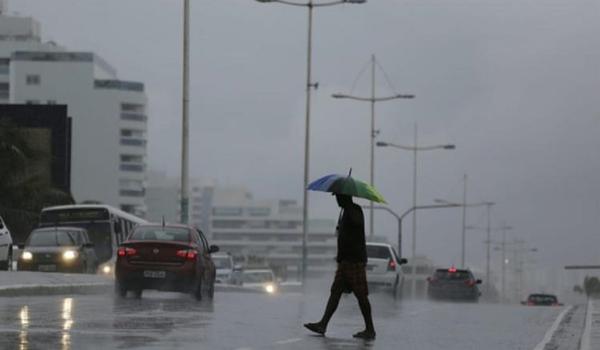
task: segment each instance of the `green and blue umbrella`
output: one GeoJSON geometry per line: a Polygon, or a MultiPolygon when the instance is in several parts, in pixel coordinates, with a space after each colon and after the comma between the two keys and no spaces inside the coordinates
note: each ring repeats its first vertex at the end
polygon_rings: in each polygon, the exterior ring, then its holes
{"type": "Polygon", "coordinates": [[[362,181],[353,178],[349,175],[345,175],[331,174],[318,179],[308,185],[308,190],[315,191],[329,192],[335,194],[340,194],[362,198],[375,202],[382,203],[386,203],[386,202],[382,195],[372,186],[362,181]]]}

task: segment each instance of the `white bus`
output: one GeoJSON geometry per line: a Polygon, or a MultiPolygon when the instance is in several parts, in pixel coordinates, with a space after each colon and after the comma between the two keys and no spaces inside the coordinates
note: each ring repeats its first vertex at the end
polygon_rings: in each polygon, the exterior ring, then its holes
{"type": "Polygon", "coordinates": [[[87,204],[83,205],[74,205],[56,206],[44,208],[41,213],[39,227],[67,226],[85,228],[88,232],[90,239],[94,244],[94,248],[97,256],[99,264],[98,271],[104,274],[112,274],[114,270],[115,256],[118,245],[124,241],[136,225],[148,222],[147,221],[108,205],[94,204],[87,204]]]}

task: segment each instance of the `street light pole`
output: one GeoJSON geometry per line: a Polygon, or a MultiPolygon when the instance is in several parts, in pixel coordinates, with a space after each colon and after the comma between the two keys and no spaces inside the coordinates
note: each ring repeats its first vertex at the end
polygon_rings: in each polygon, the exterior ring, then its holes
{"type": "Polygon", "coordinates": [[[181,185],[180,220],[185,225],[188,221],[189,210],[188,212],[189,202],[189,0],[184,0],[183,17],[183,88],[182,111],[182,148],[181,171],[181,185]]]}
{"type": "Polygon", "coordinates": [[[490,262],[491,256],[491,207],[495,204],[492,202],[486,202],[487,212],[487,217],[486,240],[486,283],[485,285],[486,289],[486,293],[490,291],[491,266],[490,262]]]}
{"type": "MultiPolygon", "coordinates": [[[[413,208],[418,208],[417,203],[417,157],[418,151],[427,151],[440,149],[453,150],[457,147],[452,144],[428,146],[418,146],[418,138],[417,140],[418,133],[417,126],[415,123],[414,132],[414,146],[407,146],[399,145],[387,142],[377,142],[377,146],[382,147],[390,147],[413,152],[413,208]]],[[[416,255],[416,210],[413,211],[412,241],[411,248],[411,258],[414,262],[416,255]]],[[[411,287],[411,292],[413,296],[416,294],[416,285],[413,283],[416,275],[415,265],[411,264],[412,268],[411,273],[413,280],[411,287]]],[[[450,203],[446,205],[449,205],[453,207],[460,206],[460,204],[450,203]]]]}
{"type": "MultiPolygon", "coordinates": [[[[370,145],[370,183],[374,188],[374,177],[375,147],[375,139],[376,135],[375,126],[375,55],[371,55],[371,122],[370,145]]],[[[372,239],[374,235],[374,204],[372,200],[370,203],[369,226],[369,234],[372,239]]]]}
{"type": "MultiPolygon", "coordinates": [[[[367,98],[363,97],[353,96],[339,93],[331,95],[333,98],[344,99],[351,99],[366,102],[370,102],[371,119],[370,122],[370,182],[371,186],[374,186],[375,176],[375,139],[377,135],[377,132],[375,128],[375,103],[397,99],[413,99],[415,96],[411,94],[400,94],[384,97],[376,97],[376,74],[375,70],[377,61],[375,55],[371,55],[371,96],[367,98]]],[[[374,234],[374,204],[372,201],[369,206],[369,237],[372,238],[374,234]]]]}
{"type": "Polygon", "coordinates": [[[301,279],[304,286],[306,277],[308,253],[307,250],[308,228],[308,192],[309,172],[310,150],[310,133],[311,99],[311,89],[318,87],[317,83],[312,83],[312,52],[313,20],[313,10],[317,7],[326,7],[348,3],[353,4],[363,4],[367,0],[339,0],[327,2],[315,2],[311,0],[307,2],[297,2],[285,0],[255,0],[262,3],[277,3],[299,7],[306,7],[308,10],[307,50],[306,95],[305,118],[304,155],[303,187],[302,234],[302,258],[301,279]]]}
{"type": "Polygon", "coordinates": [[[467,176],[465,173],[463,179],[464,183],[463,200],[462,222],[461,243],[461,268],[465,268],[466,241],[466,219],[467,197],[467,176]]]}

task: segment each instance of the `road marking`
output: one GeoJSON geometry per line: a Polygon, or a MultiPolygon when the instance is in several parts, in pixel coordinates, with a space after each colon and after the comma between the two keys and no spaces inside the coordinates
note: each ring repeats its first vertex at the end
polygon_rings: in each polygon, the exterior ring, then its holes
{"type": "Polygon", "coordinates": [[[534,349],[535,350],[544,350],[545,346],[551,341],[552,337],[557,330],[564,317],[573,307],[574,306],[570,306],[566,308],[558,315],[558,316],[552,325],[548,330],[545,335],[543,339],[534,349]]]}
{"type": "Polygon", "coordinates": [[[286,340],[276,341],[275,344],[283,345],[286,344],[294,343],[302,340],[302,338],[291,338],[286,340]]]}
{"type": "Polygon", "coordinates": [[[582,333],[580,346],[580,350],[588,350],[592,349],[591,346],[591,337],[592,319],[592,315],[594,312],[594,306],[591,299],[589,299],[586,310],[586,316],[583,335],[582,333]]]}

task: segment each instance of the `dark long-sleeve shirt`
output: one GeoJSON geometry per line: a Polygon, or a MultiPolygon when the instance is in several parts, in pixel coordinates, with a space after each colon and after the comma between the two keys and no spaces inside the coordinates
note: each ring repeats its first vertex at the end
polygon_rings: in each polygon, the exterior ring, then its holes
{"type": "Polygon", "coordinates": [[[338,223],[337,232],[338,230],[338,243],[337,262],[366,263],[367,261],[366,247],[364,227],[364,217],[361,207],[353,203],[350,207],[344,209],[338,223]]]}

